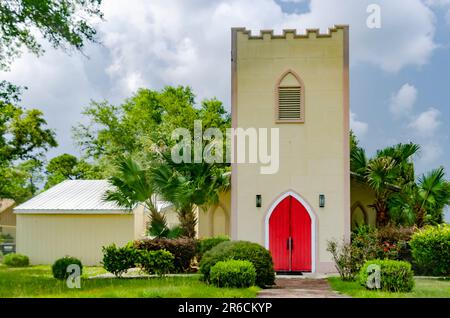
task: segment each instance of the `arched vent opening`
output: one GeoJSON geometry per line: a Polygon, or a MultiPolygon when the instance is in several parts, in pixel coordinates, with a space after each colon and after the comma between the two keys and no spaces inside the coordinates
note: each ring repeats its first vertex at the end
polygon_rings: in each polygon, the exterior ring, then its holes
{"type": "Polygon", "coordinates": [[[276,91],[276,101],[277,105],[276,110],[276,118],[278,122],[304,122],[304,86],[303,82],[298,75],[297,75],[292,71],[286,71],[277,84],[276,91]]]}

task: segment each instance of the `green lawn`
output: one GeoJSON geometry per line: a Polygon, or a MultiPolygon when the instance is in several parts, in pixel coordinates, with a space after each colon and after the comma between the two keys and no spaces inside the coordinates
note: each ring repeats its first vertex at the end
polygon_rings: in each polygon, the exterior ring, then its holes
{"type": "Polygon", "coordinates": [[[200,276],[182,277],[147,278],[143,279],[86,279],[90,276],[100,274],[105,272],[101,267],[89,267],[83,268],[83,275],[81,283],[81,289],[71,289],[67,288],[65,282],[58,281],[52,277],[50,266],[33,266],[25,268],[10,268],[0,265],[0,298],[5,297],[105,297],[109,298],[118,297],[154,297],[195,298],[214,297],[212,298],[241,297],[251,298],[255,297],[259,289],[255,287],[244,289],[218,288],[208,285],[200,281],[200,276]]]}
{"type": "Polygon", "coordinates": [[[408,293],[394,293],[379,291],[371,291],[362,286],[357,282],[351,282],[343,281],[338,277],[329,277],[328,279],[332,288],[337,291],[343,294],[358,298],[450,298],[450,280],[427,279],[423,278],[415,278],[415,286],[412,292],[408,293]]]}

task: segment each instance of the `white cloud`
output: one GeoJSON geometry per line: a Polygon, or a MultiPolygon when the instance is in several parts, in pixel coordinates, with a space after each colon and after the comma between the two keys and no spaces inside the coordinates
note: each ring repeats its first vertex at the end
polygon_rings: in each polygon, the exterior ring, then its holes
{"type": "Polygon", "coordinates": [[[450,0],[425,0],[425,3],[430,6],[443,6],[450,5],[450,0]]]}
{"type": "Polygon", "coordinates": [[[390,112],[398,117],[402,116],[406,116],[410,114],[416,101],[418,93],[416,88],[412,85],[406,83],[392,96],[390,104],[390,112]]]}
{"type": "Polygon", "coordinates": [[[358,120],[356,114],[352,112],[350,112],[350,127],[358,138],[363,140],[368,131],[369,127],[368,123],[361,121],[358,120]]]}
{"type": "Polygon", "coordinates": [[[130,95],[129,77],[133,74],[141,73],[141,83],[157,87],[169,84],[190,84],[200,97],[215,95],[227,102],[229,98],[229,72],[230,28],[234,26],[245,26],[253,30],[272,28],[278,33],[284,28],[296,28],[303,32],[306,28],[319,27],[324,32],[333,24],[351,24],[351,55],[353,63],[367,62],[378,66],[387,71],[397,71],[408,65],[420,65],[425,64],[436,46],[433,40],[434,29],[432,12],[420,0],[379,1],[382,11],[383,24],[381,29],[377,30],[368,29],[365,22],[367,17],[366,9],[372,0],[346,0],[337,2],[333,0],[312,0],[310,4],[311,12],[300,14],[295,13],[287,14],[272,0],[231,0],[187,2],[183,1],[146,1],[136,0],[125,6],[112,2],[104,2],[105,16],[108,22],[100,25],[104,44],[111,53],[110,77],[116,78],[116,89],[130,95]]]}
{"type": "Polygon", "coordinates": [[[300,25],[311,27],[318,26],[324,29],[332,23],[343,23],[350,24],[350,39],[352,62],[357,63],[370,63],[390,72],[395,72],[409,65],[422,65],[427,63],[436,46],[433,39],[435,30],[433,13],[425,4],[418,0],[393,0],[377,1],[381,9],[381,29],[369,29],[366,25],[366,20],[368,16],[366,12],[367,6],[373,3],[373,0],[345,0],[341,1],[327,0],[312,0],[310,5],[311,13],[303,14],[299,19],[300,25]]]}
{"type": "Polygon", "coordinates": [[[429,141],[428,143],[422,143],[419,158],[419,164],[425,166],[427,166],[436,162],[443,153],[443,150],[441,146],[437,143],[433,141],[429,141]]]}
{"type": "Polygon", "coordinates": [[[440,117],[441,114],[440,111],[434,108],[430,108],[430,109],[420,114],[415,118],[412,121],[408,126],[409,128],[413,130],[412,133],[420,137],[432,137],[435,133],[438,128],[441,124],[440,117]]]}
{"type": "Polygon", "coordinates": [[[279,0],[280,2],[289,3],[301,3],[307,1],[305,0],[279,0]]]}
{"type": "MultiPolygon", "coordinates": [[[[125,4],[121,1],[104,1],[102,5],[106,20],[98,25],[102,46],[89,46],[87,50],[90,60],[79,55],[67,56],[51,49],[40,59],[25,56],[12,66],[12,72],[3,77],[30,87],[24,98],[24,104],[45,109],[51,126],[57,127],[61,142],[66,148],[71,147],[69,128],[80,120],[81,108],[86,106],[90,99],[107,99],[114,103],[121,101],[139,87],[158,89],[166,85],[191,85],[198,99],[217,96],[229,108],[230,98],[230,27],[243,26],[253,30],[274,29],[277,34],[284,28],[295,28],[303,32],[307,28],[320,28],[324,32],[335,24],[350,24],[351,64],[368,63],[387,71],[397,71],[408,66],[418,66],[426,64],[436,46],[433,39],[435,30],[433,13],[421,0],[377,0],[381,7],[382,29],[369,29],[366,25],[367,14],[366,9],[374,0],[311,0],[308,13],[285,13],[274,0],[204,0],[188,1],[182,0],[164,1],[130,0],[125,4]]],[[[354,129],[363,135],[367,132],[368,124],[356,120],[354,115],[354,129]]]]}

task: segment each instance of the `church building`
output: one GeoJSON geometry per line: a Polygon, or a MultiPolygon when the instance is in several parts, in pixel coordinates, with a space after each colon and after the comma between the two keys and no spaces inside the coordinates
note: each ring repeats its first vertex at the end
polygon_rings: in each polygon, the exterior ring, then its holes
{"type": "MultiPolygon", "coordinates": [[[[349,26],[336,26],[323,35],[316,28],[299,35],[296,30],[284,30],[282,35],[274,35],[273,30],[261,31],[257,37],[244,28],[232,28],[231,76],[232,128],[279,128],[279,172],[262,175],[259,164],[232,163],[231,192],[223,195],[220,202],[206,214],[199,214],[199,236],[230,235],[232,239],[254,241],[271,250],[277,272],[315,272],[322,273],[335,271],[330,253],[326,251],[328,240],[349,240],[352,224],[375,223],[375,215],[369,206],[373,201],[373,193],[350,172],[349,153],[349,26]]],[[[234,156],[238,153],[235,142],[234,156]]]]}

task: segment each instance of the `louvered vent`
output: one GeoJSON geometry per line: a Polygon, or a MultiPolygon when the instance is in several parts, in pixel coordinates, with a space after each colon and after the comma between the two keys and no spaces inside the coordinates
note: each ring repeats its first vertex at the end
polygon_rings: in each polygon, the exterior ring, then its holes
{"type": "Polygon", "coordinates": [[[278,96],[278,120],[301,120],[301,87],[279,87],[278,96]]]}

